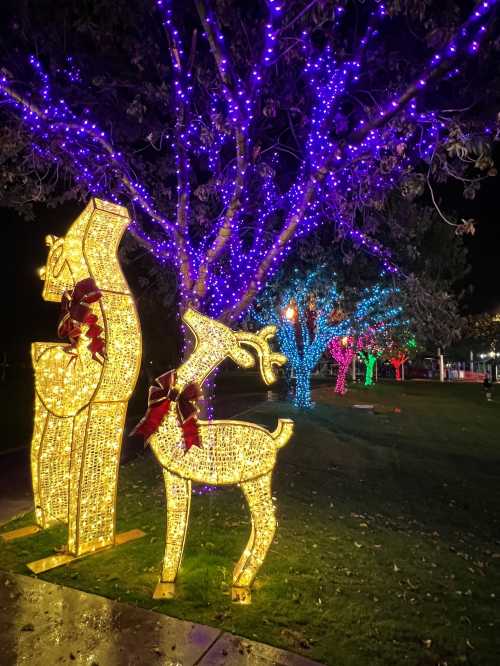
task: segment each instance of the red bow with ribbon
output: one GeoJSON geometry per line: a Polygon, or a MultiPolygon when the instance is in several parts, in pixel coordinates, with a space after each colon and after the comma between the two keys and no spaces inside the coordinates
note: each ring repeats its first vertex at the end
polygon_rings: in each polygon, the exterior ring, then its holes
{"type": "Polygon", "coordinates": [[[130,435],[141,435],[146,442],[158,428],[164,416],[169,410],[172,401],[176,404],[178,420],[183,432],[183,436],[186,452],[194,445],[201,448],[197,422],[197,410],[195,402],[201,395],[200,387],[195,383],[190,383],[180,392],[175,386],[177,373],[173,370],[165,373],[155,379],[156,384],[150,387],[148,398],[148,408],[144,417],[132,431],[130,435]]]}
{"type": "Polygon", "coordinates": [[[106,356],[105,343],[101,336],[103,329],[97,323],[97,316],[90,311],[89,305],[103,297],[101,292],[92,278],[87,278],[77,283],[72,291],[67,290],[63,293],[61,305],[61,312],[58,325],[58,337],[63,338],[68,338],[71,349],[75,347],[81,335],[81,326],[85,323],[88,327],[86,335],[90,340],[88,348],[92,353],[93,359],[101,362],[106,356]]]}

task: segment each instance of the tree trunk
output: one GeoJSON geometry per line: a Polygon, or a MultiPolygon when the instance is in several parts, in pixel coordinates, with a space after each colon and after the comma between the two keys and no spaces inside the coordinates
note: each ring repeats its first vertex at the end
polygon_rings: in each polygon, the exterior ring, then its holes
{"type": "Polygon", "coordinates": [[[365,386],[373,386],[373,373],[376,361],[376,356],[369,354],[365,362],[365,368],[366,366],[365,375],[365,386]]]}
{"type": "Polygon", "coordinates": [[[335,389],[336,394],[344,395],[346,392],[346,377],[349,366],[349,362],[345,363],[339,363],[337,378],[335,389]]]}
{"type": "Polygon", "coordinates": [[[199,409],[198,418],[206,420],[211,420],[214,418],[214,414],[216,390],[216,383],[219,370],[218,367],[203,384],[202,389],[203,398],[199,403],[199,409]]]}
{"type": "Polygon", "coordinates": [[[283,372],[286,385],[286,398],[289,402],[293,400],[294,388],[294,379],[292,375],[293,371],[292,367],[290,363],[286,363],[283,369],[283,372]]]}
{"type": "Polygon", "coordinates": [[[312,407],[311,394],[311,372],[306,369],[301,368],[301,369],[296,370],[296,380],[294,402],[294,406],[305,409],[308,409],[312,407]]]}

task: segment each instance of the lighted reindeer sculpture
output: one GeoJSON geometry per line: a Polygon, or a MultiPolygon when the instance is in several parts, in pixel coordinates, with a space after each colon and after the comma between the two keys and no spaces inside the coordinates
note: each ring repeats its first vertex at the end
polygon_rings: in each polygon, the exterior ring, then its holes
{"type": "Polygon", "coordinates": [[[138,530],[122,535],[115,535],[115,515],[117,478],[124,424],[127,406],[138,376],[141,359],[141,338],[140,325],[133,298],[119,265],[117,251],[120,240],[130,221],[127,208],[93,198],[62,238],[47,236],[49,253],[46,267],[41,272],[44,300],[65,303],[59,326],[60,336],[68,339],[58,342],[36,342],[31,346],[35,381],[35,416],[31,452],[32,478],[37,526],[12,533],[6,538],[17,538],[57,524],[68,524],[68,539],[64,552],[30,564],[29,568],[36,573],[67,563],[73,559],[142,535],[138,530]]]}
{"type": "Polygon", "coordinates": [[[226,358],[231,358],[239,367],[248,368],[254,366],[254,356],[243,345],[255,350],[259,359],[261,376],[267,385],[277,380],[272,366],[282,366],[288,360],[282,354],[270,352],[269,341],[275,334],[275,326],[267,326],[256,333],[234,332],[224,325],[205,316],[189,308],[182,318],[195,336],[195,348],[184,364],[175,372],[167,373],[157,379],[158,387],[150,389],[149,411],[136,430],[148,440],[163,470],[167,502],[166,546],[161,578],[154,593],[154,598],[172,598],[175,593],[175,582],[181,562],[189,517],[192,481],[216,485],[241,485],[251,516],[251,537],[233,573],[233,601],[249,604],[251,596],[250,588],[263,562],[274,535],[276,524],[271,492],[271,477],[276,460],[277,450],[286,444],[292,435],[293,421],[280,418],[276,429],[273,433],[253,423],[231,420],[196,421],[194,407],[189,415],[179,413],[180,406],[194,396],[193,387],[201,386],[210,373],[226,358]]]}

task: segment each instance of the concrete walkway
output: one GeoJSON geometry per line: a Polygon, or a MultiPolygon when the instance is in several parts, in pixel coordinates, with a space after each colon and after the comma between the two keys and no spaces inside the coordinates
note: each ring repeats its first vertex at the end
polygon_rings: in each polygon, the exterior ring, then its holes
{"type": "Polygon", "coordinates": [[[206,626],[176,619],[157,613],[25,576],[0,572],[0,665],[5,666],[52,666],[70,664],[81,666],[317,666],[317,663],[294,654],[252,641],[206,626]]]}
{"type": "MultiPolygon", "coordinates": [[[[70,664],[82,666],[318,666],[317,663],[291,653],[233,635],[211,627],[180,620],[94,595],[57,585],[32,577],[0,572],[0,666],[52,666],[70,664]]],[[[24,449],[0,456],[0,525],[17,516],[33,509],[29,470],[29,449],[24,449]]],[[[261,394],[249,394],[225,401],[221,410],[223,418],[243,413],[240,409],[261,402],[261,394]]]]}

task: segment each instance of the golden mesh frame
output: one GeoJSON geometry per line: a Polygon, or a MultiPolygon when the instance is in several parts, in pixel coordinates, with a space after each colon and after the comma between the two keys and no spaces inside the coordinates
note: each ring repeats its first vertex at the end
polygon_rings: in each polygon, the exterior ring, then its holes
{"type": "MultiPolygon", "coordinates": [[[[175,593],[175,582],[181,564],[189,517],[192,481],[218,485],[240,485],[250,510],[251,518],[251,534],[246,547],[234,569],[232,593],[233,600],[242,603],[251,603],[251,587],[272,542],[276,528],[275,509],[272,497],[271,480],[278,450],[287,443],[293,433],[293,421],[281,418],[274,433],[252,423],[233,420],[197,421],[201,447],[192,446],[187,453],[184,448],[182,430],[179,424],[175,404],[172,403],[158,430],[149,440],[152,448],[163,470],[167,501],[166,544],[161,578],[154,592],[154,598],[171,598],[175,593]]],[[[228,356],[242,367],[253,367],[254,357],[241,345],[247,345],[257,352],[261,375],[266,385],[276,380],[272,365],[281,365],[287,360],[284,356],[270,351],[269,342],[275,332],[274,327],[267,327],[256,334],[245,332],[234,332],[220,322],[215,321],[189,308],[182,318],[194,334],[195,344],[193,352],[177,371],[176,386],[180,391],[191,382],[202,384],[212,371],[228,356]]]]}
{"type": "MultiPolygon", "coordinates": [[[[31,453],[31,465],[36,523],[41,530],[58,523],[68,523],[68,539],[65,554],[27,565],[36,573],[116,543],[115,516],[118,469],[127,405],[138,378],[141,359],[141,338],[140,323],[133,298],[119,264],[117,253],[119,243],[130,221],[126,208],[94,198],[70,227],[64,238],[47,237],[49,252],[46,268],[40,272],[44,280],[43,299],[60,303],[64,290],[73,288],[76,282],[89,277],[94,279],[102,293],[101,299],[91,305],[92,312],[97,315],[106,344],[106,358],[102,364],[92,358],[84,325],[75,349],[69,354],[67,344],[37,342],[32,345],[32,356],[35,378],[35,411],[31,453]]],[[[120,542],[128,539],[121,534],[120,542]]]]}

